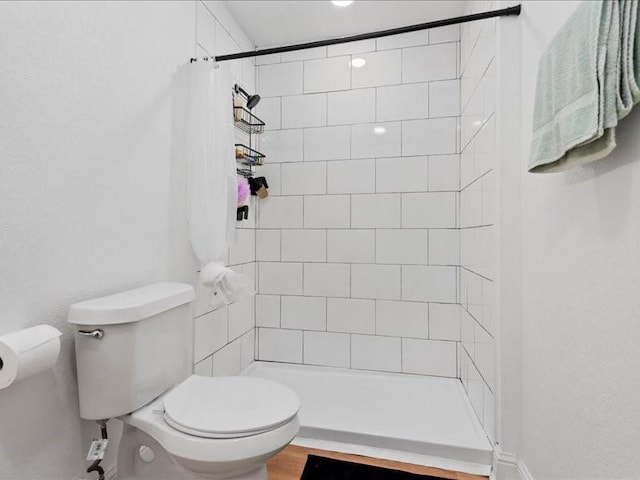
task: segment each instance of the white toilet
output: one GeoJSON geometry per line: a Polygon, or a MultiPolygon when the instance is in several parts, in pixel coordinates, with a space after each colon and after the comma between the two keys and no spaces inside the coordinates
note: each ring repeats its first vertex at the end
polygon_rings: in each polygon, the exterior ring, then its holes
{"type": "Polygon", "coordinates": [[[210,479],[227,478],[253,480],[267,480],[266,461],[286,446],[298,433],[300,400],[293,391],[275,382],[249,377],[206,377],[191,375],[193,343],[191,305],[194,295],[192,286],[176,283],[160,283],[77,304],[70,307],[69,322],[76,325],[76,354],[81,415],[83,419],[100,420],[118,417],[125,425],[118,455],[118,480],[210,479]]]}

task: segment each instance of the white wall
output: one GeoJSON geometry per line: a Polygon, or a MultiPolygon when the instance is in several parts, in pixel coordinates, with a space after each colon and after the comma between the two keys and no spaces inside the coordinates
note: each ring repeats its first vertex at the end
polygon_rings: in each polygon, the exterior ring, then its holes
{"type": "Polygon", "coordinates": [[[581,479],[636,479],[640,470],[640,431],[638,366],[640,362],[640,323],[637,318],[640,307],[640,227],[640,138],[637,134],[640,124],[640,111],[634,111],[617,129],[618,146],[612,155],[591,165],[559,174],[535,175],[526,172],[533,108],[537,62],[543,50],[559,27],[577,6],[576,2],[537,1],[524,3],[522,18],[522,119],[523,145],[520,163],[522,190],[523,349],[522,353],[523,405],[521,457],[536,480],[581,479]]]}
{"type": "MultiPolygon", "coordinates": [[[[496,42],[496,18],[463,24],[461,30],[461,171],[459,216],[461,265],[460,292],[460,303],[462,307],[461,328],[460,376],[475,412],[492,442],[495,442],[495,395],[496,389],[495,368],[495,339],[497,333],[495,315],[495,201],[495,148],[496,42]]],[[[469,2],[464,14],[472,14],[490,10],[493,2],[489,1],[469,2]]]]}
{"type": "Polygon", "coordinates": [[[258,358],[264,360],[457,377],[456,343],[459,339],[459,312],[457,286],[459,256],[456,203],[459,188],[458,123],[459,118],[458,27],[258,58],[258,91],[264,98],[256,111],[263,116],[269,130],[262,135],[261,146],[268,158],[262,171],[271,186],[269,198],[260,203],[256,243],[259,266],[259,295],[256,300],[256,320],[258,328],[258,358]],[[367,62],[363,68],[350,68],[350,59],[360,57],[367,62]],[[376,135],[374,127],[383,126],[387,132],[376,135]]]}
{"type": "MultiPolygon", "coordinates": [[[[162,280],[194,281],[194,266],[185,226],[184,155],[186,92],[183,65],[195,54],[202,55],[202,47],[196,47],[196,22],[199,43],[207,48],[239,48],[227,41],[226,30],[240,37],[218,2],[209,2],[206,9],[198,2],[0,2],[0,133],[0,334],[41,323],[53,324],[63,332],[61,357],[54,369],[0,392],[0,479],[46,478],[68,480],[84,472],[88,438],[96,435],[96,426],[79,418],[73,349],[73,330],[66,325],[67,310],[71,303],[162,280]],[[224,18],[225,28],[219,28],[210,12],[224,18]]],[[[250,266],[254,257],[238,245],[231,251],[232,262],[250,266]]],[[[252,86],[253,68],[247,63],[234,67],[236,76],[252,86]]],[[[253,317],[244,317],[238,324],[251,335],[253,317]]],[[[112,465],[117,445],[112,443],[107,466],[112,465]]]]}

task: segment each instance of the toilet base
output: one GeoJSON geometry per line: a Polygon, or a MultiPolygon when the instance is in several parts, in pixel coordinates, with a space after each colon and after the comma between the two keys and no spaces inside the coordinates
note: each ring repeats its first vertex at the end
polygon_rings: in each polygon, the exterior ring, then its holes
{"type": "Polygon", "coordinates": [[[159,443],[150,436],[136,428],[125,424],[119,449],[117,462],[118,480],[215,480],[222,479],[245,480],[268,480],[266,464],[256,465],[255,463],[221,473],[213,474],[205,474],[189,471],[176,462],[162,447],[159,443]],[[142,445],[148,448],[145,455],[140,455],[139,450],[142,445]],[[149,451],[154,452],[150,457],[149,451]],[[149,461],[152,456],[153,460],[149,461]]]}

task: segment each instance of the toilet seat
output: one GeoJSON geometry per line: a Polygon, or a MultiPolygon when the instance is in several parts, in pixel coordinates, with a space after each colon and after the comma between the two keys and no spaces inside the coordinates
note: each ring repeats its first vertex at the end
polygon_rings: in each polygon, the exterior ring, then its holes
{"type": "Polygon", "coordinates": [[[211,439],[242,438],[270,431],[290,422],[297,414],[300,407],[299,397],[288,388],[275,382],[253,377],[205,377],[193,375],[164,396],[164,420],[173,428],[185,434],[211,439]]]}

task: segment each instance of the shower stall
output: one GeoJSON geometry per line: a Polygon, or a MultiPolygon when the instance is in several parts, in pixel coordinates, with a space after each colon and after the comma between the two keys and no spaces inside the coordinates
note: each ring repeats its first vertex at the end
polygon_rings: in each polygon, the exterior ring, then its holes
{"type": "Polygon", "coordinates": [[[199,354],[196,335],[196,373],[218,375],[239,373],[276,380],[291,387],[302,398],[301,431],[295,444],[489,475],[496,438],[496,291],[495,284],[496,192],[494,175],[496,152],[496,28],[501,19],[481,15],[492,8],[493,2],[469,2],[464,15],[476,15],[476,20],[392,35],[366,36],[347,43],[320,42],[311,49],[277,48],[255,57],[216,50],[216,61],[229,60],[247,99],[255,93],[261,101],[250,111],[264,124],[255,146],[265,156],[263,164],[255,167],[255,177],[266,177],[269,197],[252,201],[249,219],[241,224],[230,252],[230,263],[256,280],[255,298],[209,313],[199,304],[201,330],[226,327],[226,341],[199,354]],[[238,321],[244,325],[242,332],[230,333],[238,321]]]}

